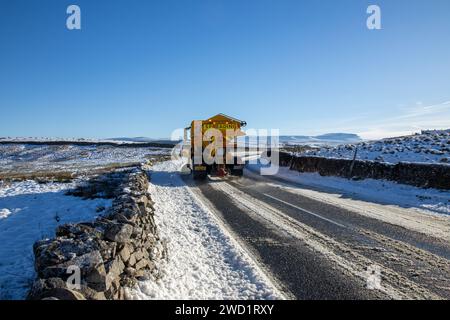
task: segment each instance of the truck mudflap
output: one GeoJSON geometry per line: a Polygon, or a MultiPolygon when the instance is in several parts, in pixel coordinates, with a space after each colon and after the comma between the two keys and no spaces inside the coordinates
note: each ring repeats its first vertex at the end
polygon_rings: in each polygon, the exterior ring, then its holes
{"type": "Polygon", "coordinates": [[[243,176],[244,166],[245,165],[241,165],[237,164],[236,165],[232,165],[230,169],[230,174],[234,176],[243,176]]]}
{"type": "Polygon", "coordinates": [[[208,172],[208,166],[207,166],[203,164],[199,165],[193,165],[192,170],[192,172],[194,180],[203,180],[207,178],[208,172]]]}

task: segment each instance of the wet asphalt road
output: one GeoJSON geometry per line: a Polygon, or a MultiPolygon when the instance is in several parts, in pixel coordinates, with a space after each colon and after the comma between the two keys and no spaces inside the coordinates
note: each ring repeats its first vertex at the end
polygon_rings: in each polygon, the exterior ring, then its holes
{"type": "Polygon", "coordinates": [[[367,278],[355,275],[339,266],[335,259],[317,252],[300,237],[288,232],[286,228],[296,228],[297,221],[299,232],[310,230],[345,247],[344,249],[331,245],[329,250],[345,261],[352,261],[355,253],[361,260],[360,265],[364,268],[370,268],[373,263],[382,267],[382,274],[386,269],[386,281],[398,291],[405,294],[405,298],[450,298],[450,245],[442,240],[361,215],[351,211],[290,192],[281,186],[301,188],[299,185],[256,176],[252,173],[246,171],[246,176],[241,178],[210,179],[204,182],[195,182],[185,177],[185,181],[210,203],[214,212],[223,222],[244,247],[248,249],[259,263],[275,280],[290,298],[301,299],[388,299],[393,298],[392,294],[378,290],[367,289],[367,278]],[[268,221],[262,212],[271,214],[275,220],[268,221]]]}

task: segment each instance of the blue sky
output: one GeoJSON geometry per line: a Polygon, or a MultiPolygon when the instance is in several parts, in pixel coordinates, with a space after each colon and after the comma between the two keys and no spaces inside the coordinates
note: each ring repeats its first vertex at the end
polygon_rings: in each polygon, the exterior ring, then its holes
{"type": "Polygon", "coordinates": [[[169,137],[173,129],[185,126],[193,119],[201,119],[222,112],[247,121],[250,128],[279,128],[282,134],[317,134],[331,132],[349,132],[361,134],[364,138],[375,138],[407,133],[422,129],[450,127],[450,0],[371,1],[349,0],[332,1],[268,0],[131,0],[127,1],[47,0],[34,1],[16,0],[0,0],[0,136],[114,137],[131,136],[169,137]],[[70,31],[66,28],[66,8],[71,4],[79,5],[82,12],[82,30],[70,31]],[[378,4],[382,11],[382,30],[367,30],[366,24],[368,4],[378,4]]]}

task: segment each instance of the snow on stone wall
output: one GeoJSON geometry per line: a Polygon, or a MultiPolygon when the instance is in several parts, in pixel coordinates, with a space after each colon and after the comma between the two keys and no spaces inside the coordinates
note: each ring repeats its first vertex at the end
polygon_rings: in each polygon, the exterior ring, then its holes
{"type": "Polygon", "coordinates": [[[34,283],[28,295],[28,299],[74,299],[78,300],[89,299],[95,300],[108,299],[125,299],[125,287],[134,285],[137,280],[151,276],[156,278],[158,273],[158,261],[166,256],[165,245],[160,239],[153,216],[153,203],[148,192],[149,183],[147,173],[139,168],[134,170],[114,173],[94,181],[87,185],[76,190],[74,194],[79,196],[86,197],[108,196],[114,198],[112,208],[103,216],[90,223],[69,224],[58,227],[55,239],[37,241],[34,246],[35,266],[38,278],[34,283]],[[79,287],[72,287],[77,282],[67,281],[76,269],[80,270],[80,280],[79,287]]]}
{"type": "Polygon", "coordinates": [[[450,190],[450,165],[446,164],[436,164],[416,163],[400,162],[396,164],[386,163],[374,161],[368,161],[358,160],[354,161],[347,159],[341,159],[312,156],[297,156],[284,152],[280,152],[280,166],[289,166],[291,170],[295,170],[301,172],[317,172],[323,176],[335,176],[359,179],[383,179],[416,186],[423,187],[450,190]]]}

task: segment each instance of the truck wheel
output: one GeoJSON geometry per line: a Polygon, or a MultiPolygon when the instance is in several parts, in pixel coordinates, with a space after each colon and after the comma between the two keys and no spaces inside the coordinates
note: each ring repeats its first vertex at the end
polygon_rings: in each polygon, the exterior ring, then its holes
{"type": "Polygon", "coordinates": [[[231,171],[231,175],[236,176],[243,176],[243,169],[232,169],[231,171]]]}
{"type": "Polygon", "coordinates": [[[196,180],[205,180],[207,176],[207,172],[205,171],[193,171],[193,179],[196,180]]]}

